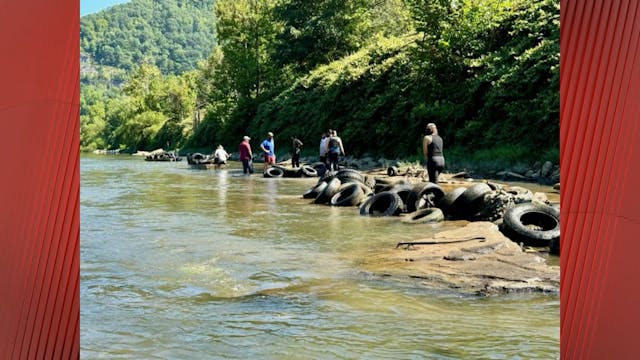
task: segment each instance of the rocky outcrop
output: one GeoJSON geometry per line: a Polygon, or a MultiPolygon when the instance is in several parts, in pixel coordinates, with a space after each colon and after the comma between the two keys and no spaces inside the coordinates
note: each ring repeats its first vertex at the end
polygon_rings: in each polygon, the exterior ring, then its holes
{"type": "Polygon", "coordinates": [[[486,295],[519,292],[534,292],[555,293],[559,292],[559,266],[549,266],[540,254],[526,251],[503,235],[492,222],[473,222],[462,228],[438,233],[431,238],[414,240],[410,243],[400,243],[397,247],[368,258],[363,265],[365,269],[379,275],[410,278],[429,288],[436,289],[448,289],[467,294],[486,295]]]}

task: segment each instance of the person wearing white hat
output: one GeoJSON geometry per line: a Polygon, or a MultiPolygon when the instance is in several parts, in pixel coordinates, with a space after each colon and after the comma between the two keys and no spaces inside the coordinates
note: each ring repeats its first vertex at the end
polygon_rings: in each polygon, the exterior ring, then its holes
{"type": "Polygon", "coordinates": [[[243,172],[246,176],[254,172],[251,164],[252,155],[253,156],[250,144],[249,145],[250,137],[244,136],[242,141],[238,147],[239,157],[243,165],[243,172]]]}

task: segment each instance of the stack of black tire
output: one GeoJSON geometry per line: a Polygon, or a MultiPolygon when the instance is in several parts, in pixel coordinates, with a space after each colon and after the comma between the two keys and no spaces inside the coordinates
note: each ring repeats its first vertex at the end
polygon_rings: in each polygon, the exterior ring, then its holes
{"type": "Polygon", "coordinates": [[[444,196],[444,192],[440,186],[436,184],[428,182],[424,182],[416,184],[410,184],[403,181],[390,182],[383,179],[376,179],[375,194],[360,206],[360,214],[364,216],[393,216],[405,213],[408,215],[402,221],[408,223],[428,223],[442,221],[444,218],[442,211],[436,207],[437,202],[444,196]]]}
{"type": "Polygon", "coordinates": [[[548,247],[551,253],[560,254],[560,237],[559,208],[543,203],[533,201],[533,194],[527,189],[516,187],[499,188],[490,183],[477,183],[468,188],[460,187],[452,190],[441,199],[438,204],[448,218],[475,221],[479,220],[493,221],[499,224],[499,228],[503,234],[513,241],[525,246],[540,247],[548,247]]]}
{"type": "Polygon", "coordinates": [[[319,179],[318,183],[303,193],[303,198],[312,199],[315,204],[327,204],[333,206],[358,206],[369,196],[373,193],[375,182],[371,177],[362,175],[358,170],[349,169],[342,169],[338,171],[325,171],[319,179]]]}
{"type": "Polygon", "coordinates": [[[335,172],[325,171],[317,183],[303,194],[303,198],[312,199],[315,204],[328,204],[334,206],[359,206],[360,215],[373,217],[407,215],[401,220],[408,224],[433,223],[445,220],[490,221],[496,222],[503,234],[512,240],[523,245],[537,247],[549,247],[551,253],[560,253],[560,243],[559,208],[538,202],[533,202],[533,195],[529,190],[518,187],[501,188],[491,183],[476,183],[469,187],[459,187],[445,193],[439,185],[429,182],[410,184],[402,180],[394,181],[366,176],[353,169],[346,169],[335,172]]]}
{"type": "Polygon", "coordinates": [[[282,177],[289,178],[312,177],[317,177],[318,173],[316,169],[309,165],[304,164],[299,168],[289,168],[282,166],[278,165],[274,165],[268,168],[263,172],[263,176],[267,178],[277,178],[282,177]]]}

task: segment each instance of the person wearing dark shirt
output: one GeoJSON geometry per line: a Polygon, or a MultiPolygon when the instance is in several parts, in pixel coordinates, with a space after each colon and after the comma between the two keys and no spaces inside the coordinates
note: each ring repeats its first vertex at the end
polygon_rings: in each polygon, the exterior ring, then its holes
{"type": "Polygon", "coordinates": [[[426,160],[429,181],[433,183],[438,183],[438,177],[444,168],[445,164],[445,159],[443,153],[443,142],[442,138],[438,134],[437,126],[433,123],[429,123],[426,128],[426,134],[423,139],[423,155],[426,160]]]}
{"type": "Polygon", "coordinates": [[[300,163],[299,163],[301,148],[303,144],[297,137],[293,136],[291,136],[292,144],[292,167],[297,168],[295,167],[300,167],[300,163]]]}
{"type": "Polygon", "coordinates": [[[343,144],[341,140],[337,135],[337,130],[331,130],[330,135],[326,143],[326,150],[328,157],[329,166],[329,170],[335,171],[339,170],[339,158],[340,154],[345,155],[343,144]]]}

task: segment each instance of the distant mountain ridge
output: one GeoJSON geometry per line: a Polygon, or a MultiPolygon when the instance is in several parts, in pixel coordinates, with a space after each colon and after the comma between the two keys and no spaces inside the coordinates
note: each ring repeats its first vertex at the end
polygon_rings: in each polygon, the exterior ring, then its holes
{"type": "Polygon", "coordinates": [[[214,0],[133,0],[130,2],[114,6],[94,14],[83,16],[80,22],[80,50],[83,55],[89,57],[97,65],[105,65],[121,69],[128,70],[143,62],[154,64],[165,74],[177,74],[194,69],[198,61],[206,58],[210,53],[215,43],[215,35],[214,0]]]}

